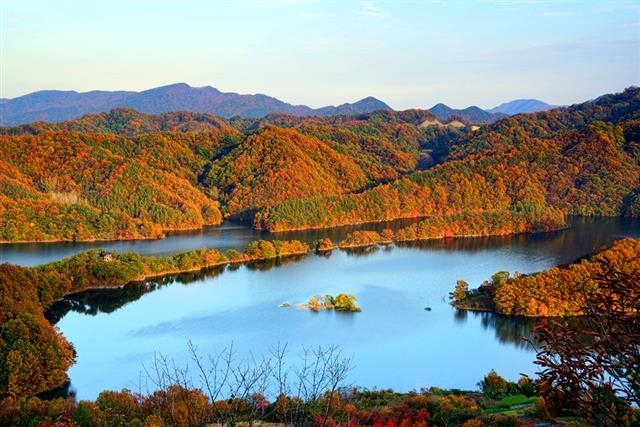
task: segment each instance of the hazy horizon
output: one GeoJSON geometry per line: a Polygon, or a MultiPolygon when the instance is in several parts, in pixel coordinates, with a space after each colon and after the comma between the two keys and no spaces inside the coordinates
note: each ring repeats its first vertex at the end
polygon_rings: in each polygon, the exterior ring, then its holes
{"type": "Polygon", "coordinates": [[[640,80],[640,5],[633,1],[591,2],[370,2],[288,1],[200,2],[103,2],[88,4],[71,2],[5,1],[0,4],[0,98],[13,98],[41,90],[115,90],[140,91],[183,81],[193,87],[212,86],[223,92],[269,95],[289,103],[314,107],[351,103],[371,95],[397,109],[428,108],[440,102],[457,109],[473,105],[488,109],[514,99],[539,99],[553,105],[575,104],[637,84],[640,80]]]}

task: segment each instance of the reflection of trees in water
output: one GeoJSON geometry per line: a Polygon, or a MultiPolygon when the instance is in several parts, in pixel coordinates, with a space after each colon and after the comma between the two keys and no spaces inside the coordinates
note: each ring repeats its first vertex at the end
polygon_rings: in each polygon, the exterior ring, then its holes
{"type": "Polygon", "coordinates": [[[317,240],[325,238],[329,238],[333,243],[337,243],[346,238],[348,234],[358,231],[372,231],[381,232],[386,229],[398,230],[418,222],[422,219],[418,218],[405,218],[396,220],[373,223],[369,223],[323,229],[302,230],[292,231],[284,231],[269,234],[261,238],[284,240],[299,240],[311,243],[317,240]]]}
{"type": "Polygon", "coordinates": [[[124,306],[129,302],[137,300],[144,294],[151,291],[156,286],[143,283],[132,283],[122,287],[88,290],[81,293],[74,294],[56,302],[49,308],[45,314],[49,321],[54,324],[61,320],[68,312],[73,311],[90,315],[95,315],[99,313],[110,313],[124,306]]]}
{"type": "Polygon", "coordinates": [[[381,249],[378,245],[372,246],[348,248],[339,249],[346,253],[350,257],[365,257],[376,253],[381,249]]]}
{"type": "Polygon", "coordinates": [[[457,322],[465,322],[469,315],[480,318],[480,323],[484,329],[494,329],[496,338],[503,344],[512,344],[517,348],[533,350],[531,346],[526,340],[532,336],[532,332],[539,319],[522,317],[504,316],[493,313],[461,310],[455,310],[454,317],[457,322]]]}
{"type": "Polygon", "coordinates": [[[540,253],[561,255],[566,263],[572,262],[578,258],[590,254],[611,244],[616,237],[640,234],[640,222],[621,218],[591,218],[573,217],[569,218],[570,228],[564,230],[546,233],[526,234],[503,236],[467,238],[452,238],[432,240],[395,243],[400,247],[416,248],[427,250],[441,250],[454,252],[473,252],[507,246],[524,249],[531,254],[540,253]]]}
{"type": "MultiPolygon", "coordinates": [[[[267,271],[273,268],[280,267],[287,264],[298,262],[304,259],[307,255],[295,255],[282,258],[273,258],[264,260],[254,261],[244,264],[246,268],[250,270],[267,271]]],[[[236,264],[234,269],[240,268],[240,264],[236,264]]]]}
{"type": "MultiPolygon", "coordinates": [[[[501,344],[512,344],[516,347],[526,350],[536,350],[533,345],[536,341],[536,336],[534,329],[543,322],[547,322],[550,319],[558,320],[558,318],[534,318],[528,317],[506,316],[488,312],[483,312],[455,309],[454,312],[454,320],[459,324],[464,324],[471,315],[475,318],[480,318],[480,324],[486,330],[493,329],[496,337],[501,344]]],[[[581,317],[570,317],[561,320],[562,324],[585,328],[586,323],[585,319],[581,317]]],[[[593,338],[587,334],[578,336],[578,340],[582,342],[588,342],[593,338]]]]}
{"type": "MultiPolygon", "coordinates": [[[[519,234],[519,235],[500,236],[490,237],[464,237],[402,242],[397,242],[396,245],[400,247],[413,248],[429,250],[443,250],[449,252],[475,252],[481,250],[491,249],[507,245],[514,246],[524,246],[531,242],[534,235],[519,234]]],[[[561,234],[561,232],[545,233],[545,239],[548,239],[555,234],[561,234]]]]}
{"type": "Polygon", "coordinates": [[[122,287],[97,289],[91,289],[68,296],[54,303],[46,312],[46,316],[52,324],[57,324],[70,310],[80,313],[93,316],[99,313],[111,313],[140,298],[146,294],[162,287],[175,283],[186,285],[218,276],[225,270],[225,265],[201,270],[197,272],[182,273],[153,278],[140,282],[132,282],[122,287]]]}
{"type": "Polygon", "coordinates": [[[494,329],[496,336],[501,343],[512,343],[515,347],[524,349],[527,348],[531,349],[530,345],[527,341],[531,336],[533,329],[537,323],[537,319],[527,318],[520,318],[497,315],[492,313],[482,313],[485,315],[481,317],[481,324],[486,330],[490,327],[494,329]]]}
{"type": "Polygon", "coordinates": [[[116,288],[90,289],[83,292],[74,294],[54,303],[51,308],[47,311],[46,316],[52,324],[56,324],[70,311],[94,316],[100,313],[111,313],[140,298],[144,295],[162,287],[176,283],[187,285],[217,277],[226,270],[235,271],[243,265],[252,270],[266,271],[287,264],[302,260],[305,256],[301,255],[275,259],[257,261],[245,264],[234,264],[203,269],[198,271],[181,273],[153,278],[140,282],[133,282],[121,287],[116,288]]]}

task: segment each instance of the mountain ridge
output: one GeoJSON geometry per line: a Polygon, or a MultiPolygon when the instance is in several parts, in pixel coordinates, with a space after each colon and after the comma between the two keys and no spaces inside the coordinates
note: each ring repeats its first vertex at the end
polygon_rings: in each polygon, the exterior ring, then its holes
{"type": "Polygon", "coordinates": [[[245,118],[259,118],[274,113],[281,113],[296,116],[355,114],[366,113],[383,109],[391,109],[387,104],[374,97],[369,96],[353,103],[344,103],[337,106],[326,106],[315,109],[304,105],[294,105],[264,94],[240,94],[232,92],[223,92],[211,86],[193,87],[185,83],[176,83],[136,92],[132,91],[107,91],[97,90],[85,92],[50,90],[39,91],[11,99],[3,99],[0,103],[0,126],[12,126],[40,121],[59,122],[78,118],[86,114],[107,112],[115,108],[131,108],[147,114],[158,114],[177,111],[186,111],[212,114],[226,118],[237,116],[245,118]]]}
{"type": "Polygon", "coordinates": [[[492,123],[503,118],[507,117],[507,115],[502,113],[491,113],[476,106],[470,106],[463,109],[455,109],[450,107],[443,103],[438,103],[428,110],[440,120],[445,121],[451,120],[454,116],[458,116],[471,123],[482,124],[492,123]]]}
{"type": "MultiPolygon", "coordinates": [[[[283,114],[293,116],[324,116],[366,114],[378,110],[393,110],[389,105],[371,95],[351,103],[347,102],[337,105],[331,105],[315,108],[300,104],[291,104],[269,95],[260,93],[252,94],[242,94],[234,92],[223,92],[212,86],[193,87],[186,83],[180,82],[138,91],[117,91],[95,90],[80,92],[69,90],[45,90],[33,92],[16,98],[0,98],[0,126],[16,126],[41,121],[56,123],[77,119],[87,114],[95,114],[108,112],[114,109],[133,109],[146,114],[160,114],[181,111],[212,114],[224,118],[240,117],[245,118],[261,118],[273,114],[283,114]]],[[[428,110],[441,121],[461,120],[473,124],[488,124],[515,114],[545,111],[555,107],[537,99],[516,99],[486,110],[475,106],[470,106],[463,109],[454,109],[442,103],[438,103],[428,110]]]]}
{"type": "Polygon", "coordinates": [[[559,106],[549,104],[543,101],[536,99],[516,99],[511,101],[505,102],[497,106],[487,110],[486,111],[490,113],[501,113],[509,115],[509,116],[522,113],[533,113],[543,111],[548,111],[559,106]]]}

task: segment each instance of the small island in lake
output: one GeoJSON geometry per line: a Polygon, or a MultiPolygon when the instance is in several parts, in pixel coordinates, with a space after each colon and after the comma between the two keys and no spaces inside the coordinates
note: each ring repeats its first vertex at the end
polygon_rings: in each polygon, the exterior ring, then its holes
{"type": "Polygon", "coordinates": [[[306,304],[299,304],[300,307],[317,312],[324,310],[333,310],[341,312],[362,312],[361,308],[356,303],[356,296],[349,294],[341,293],[336,296],[329,295],[321,296],[317,295],[312,297],[306,304]]]}

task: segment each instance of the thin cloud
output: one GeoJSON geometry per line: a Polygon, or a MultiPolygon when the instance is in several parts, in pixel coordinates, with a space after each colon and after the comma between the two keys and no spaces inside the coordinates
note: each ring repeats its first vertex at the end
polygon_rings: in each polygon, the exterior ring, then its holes
{"type": "Polygon", "coordinates": [[[601,5],[590,7],[582,7],[578,4],[573,5],[571,4],[567,5],[562,3],[555,5],[557,8],[551,6],[542,10],[541,15],[547,17],[562,17],[575,16],[598,15],[613,13],[621,11],[633,11],[637,13],[640,11],[640,6],[632,2],[612,2],[605,5],[601,5]],[[568,9],[567,6],[578,6],[575,8],[568,9]]]}
{"type": "Polygon", "coordinates": [[[547,9],[542,12],[542,16],[549,17],[557,17],[576,16],[580,16],[584,14],[584,12],[577,11],[557,10],[553,10],[547,9]]]}
{"type": "Polygon", "coordinates": [[[365,2],[361,2],[359,8],[354,10],[353,14],[360,18],[373,19],[385,19],[391,17],[391,13],[388,9],[383,9],[374,2],[367,1],[365,2]]]}
{"type": "Polygon", "coordinates": [[[299,16],[307,18],[325,18],[330,19],[339,17],[340,15],[336,13],[328,12],[301,12],[300,11],[299,16]]]}

